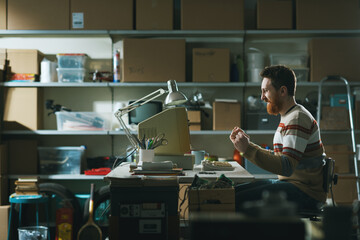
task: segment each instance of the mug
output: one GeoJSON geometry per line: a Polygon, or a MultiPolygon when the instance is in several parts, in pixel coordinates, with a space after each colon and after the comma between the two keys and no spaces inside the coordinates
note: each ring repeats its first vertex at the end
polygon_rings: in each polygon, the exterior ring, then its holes
{"type": "Polygon", "coordinates": [[[191,154],[195,156],[195,165],[197,165],[201,164],[201,161],[204,160],[206,154],[207,155],[209,154],[204,150],[193,150],[192,152],[191,150],[191,154]]]}

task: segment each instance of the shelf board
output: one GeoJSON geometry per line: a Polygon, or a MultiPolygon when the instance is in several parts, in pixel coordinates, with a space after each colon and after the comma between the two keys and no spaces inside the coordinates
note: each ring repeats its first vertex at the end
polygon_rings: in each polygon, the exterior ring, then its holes
{"type": "Polygon", "coordinates": [[[19,177],[30,176],[35,176],[33,175],[39,176],[40,179],[44,179],[65,180],[103,180],[105,176],[101,175],[94,175],[76,174],[54,174],[50,175],[44,174],[34,174],[28,175],[24,174],[20,175],[14,175],[8,175],[8,178],[11,179],[18,179],[19,177]]]}
{"type": "Polygon", "coordinates": [[[110,36],[129,37],[243,37],[246,31],[243,30],[113,30],[109,31],[110,36]]]}
{"type": "Polygon", "coordinates": [[[246,30],[245,33],[245,37],[254,38],[276,38],[299,37],[305,37],[309,38],[318,37],[331,37],[358,36],[360,35],[360,31],[359,29],[355,29],[353,30],[246,30]]]}
{"type": "Polygon", "coordinates": [[[6,130],[1,133],[4,135],[108,135],[108,131],[68,131],[48,130],[34,130],[36,131],[28,130],[6,130]]]}
{"type": "Polygon", "coordinates": [[[25,82],[4,82],[0,84],[6,87],[106,87],[110,86],[106,82],[102,83],[82,82],[84,83],[68,83],[54,82],[50,83],[32,82],[27,83],[25,82]]]}
{"type": "Polygon", "coordinates": [[[109,36],[109,31],[105,30],[0,30],[0,36],[5,37],[63,37],[76,36],[85,37],[83,36],[90,37],[109,36]]]}

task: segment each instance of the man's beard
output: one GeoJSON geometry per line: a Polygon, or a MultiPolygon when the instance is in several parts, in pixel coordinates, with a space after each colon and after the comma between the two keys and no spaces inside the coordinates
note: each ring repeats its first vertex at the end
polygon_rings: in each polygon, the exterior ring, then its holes
{"type": "Polygon", "coordinates": [[[279,95],[275,95],[274,99],[271,101],[268,100],[267,103],[267,112],[271,115],[275,115],[275,116],[279,114],[283,104],[282,103],[279,98],[279,95]]]}

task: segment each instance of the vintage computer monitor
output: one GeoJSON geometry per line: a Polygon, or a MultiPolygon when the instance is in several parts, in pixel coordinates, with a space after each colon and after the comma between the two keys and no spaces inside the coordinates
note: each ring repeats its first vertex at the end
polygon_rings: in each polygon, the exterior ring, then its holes
{"type": "Polygon", "coordinates": [[[183,155],[190,151],[190,138],[188,122],[187,113],[185,107],[175,107],[173,108],[165,109],[165,110],[143,121],[138,124],[138,135],[141,140],[145,134],[146,139],[147,138],[155,137],[159,134],[164,133],[165,137],[168,141],[169,144],[155,148],[155,154],[160,155],[183,155]]]}

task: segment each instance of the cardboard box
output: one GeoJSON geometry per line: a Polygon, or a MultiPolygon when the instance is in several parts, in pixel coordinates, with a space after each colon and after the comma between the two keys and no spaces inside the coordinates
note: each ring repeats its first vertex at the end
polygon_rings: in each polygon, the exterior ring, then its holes
{"type": "Polygon", "coordinates": [[[257,0],[257,29],[293,29],[294,24],[293,23],[293,9],[292,0],[257,0]]]}
{"type": "MultiPolygon", "coordinates": [[[[338,204],[352,204],[353,201],[358,199],[357,198],[356,181],[356,177],[353,175],[342,174],[344,175],[338,175],[338,181],[336,185],[333,185],[333,191],[335,202],[338,204]]],[[[330,196],[330,191],[329,193],[329,198],[330,196]]]]}
{"type": "Polygon", "coordinates": [[[193,82],[230,82],[230,50],[226,48],[222,49],[218,48],[193,48],[193,74],[192,78],[193,82]]]}
{"type": "Polygon", "coordinates": [[[5,0],[0,0],[0,30],[6,30],[7,28],[7,11],[6,13],[7,7],[7,1],[5,0]]]}
{"type": "Polygon", "coordinates": [[[8,143],[8,166],[9,174],[38,174],[38,155],[37,148],[38,144],[36,140],[9,140],[8,143]]]}
{"type": "Polygon", "coordinates": [[[35,49],[7,49],[7,59],[9,60],[9,64],[11,68],[11,72],[14,73],[18,73],[23,74],[21,73],[32,74],[40,74],[40,64],[43,58],[44,58],[44,54],[39,51],[35,49]]]}
{"type": "Polygon", "coordinates": [[[8,2],[8,12],[7,21],[9,30],[69,30],[69,16],[70,0],[34,0],[30,1],[26,0],[12,0],[8,2]]]}
{"type": "Polygon", "coordinates": [[[127,82],[165,82],[170,79],[174,79],[178,82],[185,82],[185,39],[124,39],[123,44],[124,53],[123,66],[123,74],[122,81],[127,82]]]}
{"type": "Polygon", "coordinates": [[[358,0],[346,0],[342,1],[334,0],[296,0],[296,28],[300,30],[311,30],[334,29],[360,29],[360,10],[358,0]]]}
{"type": "Polygon", "coordinates": [[[0,206],[0,240],[7,240],[8,226],[10,210],[10,205],[3,205],[5,206],[0,206]]]}
{"type": "Polygon", "coordinates": [[[3,175],[8,173],[8,148],[7,144],[0,144],[0,175],[3,175]]]}
{"type": "Polygon", "coordinates": [[[70,25],[70,29],[79,30],[129,30],[133,29],[133,0],[105,0],[101,1],[101,3],[97,0],[71,0],[70,16],[71,20],[70,25]]]}
{"type": "Polygon", "coordinates": [[[189,194],[189,212],[195,212],[199,211],[204,212],[235,212],[235,192],[234,188],[229,188],[227,189],[190,189],[189,194]]]}
{"type": "Polygon", "coordinates": [[[237,101],[215,101],[213,104],[213,130],[231,130],[236,126],[241,127],[241,103],[237,101]]]}
{"type": "Polygon", "coordinates": [[[39,88],[6,88],[5,91],[4,121],[4,130],[38,130],[43,128],[43,108],[44,103],[43,98],[43,89],[39,88]]]}
{"type": "Polygon", "coordinates": [[[214,0],[181,0],[181,29],[184,30],[244,30],[244,0],[220,0],[222,1],[214,0]]]}
{"type": "Polygon", "coordinates": [[[199,110],[188,110],[187,113],[189,122],[192,123],[201,123],[201,111],[199,110]]]}
{"type": "Polygon", "coordinates": [[[360,68],[353,67],[351,63],[355,63],[360,62],[360,55],[358,54],[360,51],[360,38],[315,38],[309,41],[310,69],[310,81],[314,82],[321,81],[325,77],[329,75],[339,75],[345,78],[349,81],[360,81],[359,77],[360,73],[360,68]]]}
{"type": "Polygon", "coordinates": [[[189,130],[192,131],[201,131],[201,124],[199,123],[190,123],[189,126],[189,130]]]}
{"type": "Polygon", "coordinates": [[[345,145],[324,145],[325,149],[325,152],[328,157],[330,157],[335,160],[335,169],[334,169],[336,173],[349,173],[350,171],[350,159],[354,159],[349,157],[351,156],[352,158],[352,151],[350,151],[349,146],[345,145]]]}
{"type": "Polygon", "coordinates": [[[136,0],[136,30],[173,30],[173,18],[174,7],[173,0],[136,0]]]}
{"type": "Polygon", "coordinates": [[[335,107],[326,106],[322,107],[322,113],[320,123],[320,129],[323,130],[348,130],[350,126],[349,116],[348,111],[346,107],[335,107]]]}

